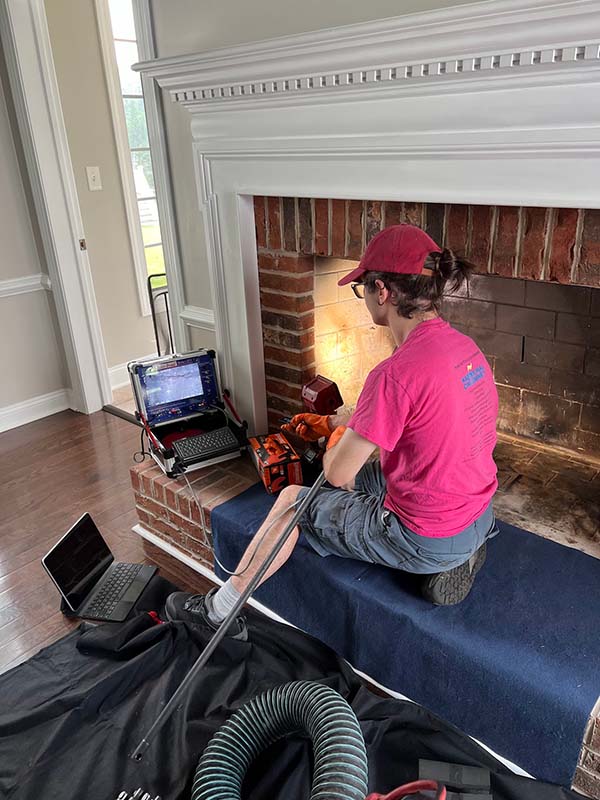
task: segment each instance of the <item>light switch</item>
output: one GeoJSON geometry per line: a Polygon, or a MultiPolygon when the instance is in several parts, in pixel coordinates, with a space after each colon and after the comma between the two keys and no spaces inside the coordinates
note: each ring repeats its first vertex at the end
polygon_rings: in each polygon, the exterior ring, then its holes
{"type": "Polygon", "coordinates": [[[102,185],[99,167],[97,166],[87,166],[86,169],[88,185],[90,191],[97,191],[102,190],[102,185]]]}

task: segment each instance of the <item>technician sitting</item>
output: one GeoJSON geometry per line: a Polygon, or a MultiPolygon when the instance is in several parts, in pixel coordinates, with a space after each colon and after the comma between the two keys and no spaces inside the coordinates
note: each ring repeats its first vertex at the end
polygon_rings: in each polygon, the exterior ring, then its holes
{"type": "MultiPolygon", "coordinates": [[[[356,296],[365,302],[375,324],[389,327],[397,346],[393,353],[370,372],[351,417],[297,414],[285,428],[308,440],[329,437],[323,465],[330,488],[322,488],[305,511],[299,526],[316,553],[351,558],[424,575],[422,595],[436,605],[453,605],[465,599],[486,557],[486,540],[498,534],[491,501],[497,485],[493,451],[496,441],[497,393],[489,364],[473,340],[454,329],[438,315],[445,287],[455,290],[466,280],[473,266],[440,247],[420,229],[406,224],[387,228],[372,239],[358,267],[339,281],[339,285],[351,284],[356,296]],[[368,461],[376,447],[380,447],[380,460],[368,461]]],[[[284,488],[243,556],[235,574],[219,589],[205,596],[177,593],[168,599],[167,612],[171,618],[208,621],[214,628],[226,617],[274,545],[308,488],[293,485],[284,488]]],[[[267,580],[291,555],[300,534],[296,527],[262,580],[267,580]]]]}

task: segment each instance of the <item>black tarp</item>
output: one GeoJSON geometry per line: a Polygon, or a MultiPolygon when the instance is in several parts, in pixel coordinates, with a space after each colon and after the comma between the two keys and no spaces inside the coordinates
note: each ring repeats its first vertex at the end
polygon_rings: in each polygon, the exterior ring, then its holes
{"type": "MultiPolygon", "coordinates": [[[[562,800],[579,797],[567,790],[515,776],[469,738],[415,704],[379,697],[367,690],[332,650],[304,633],[249,612],[249,642],[225,640],[192,687],[185,700],[156,737],[140,766],[128,758],[179,684],[210,637],[210,631],[180,623],[157,625],[144,613],[123,624],[90,628],[87,623],[0,678],[0,796],[12,800],[72,800],[113,800],[123,788],[131,792],[137,787],[168,800],[189,797],[195,765],[211,736],[234,711],[262,690],[293,680],[317,680],[338,690],[352,705],[360,721],[366,740],[370,764],[369,791],[385,792],[417,777],[419,757],[491,768],[494,800],[562,800]]],[[[244,797],[250,800],[302,800],[310,795],[311,744],[297,734],[273,746],[254,764],[246,780],[244,797]]],[[[170,588],[156,578],[153,591],[170,588]]]]}

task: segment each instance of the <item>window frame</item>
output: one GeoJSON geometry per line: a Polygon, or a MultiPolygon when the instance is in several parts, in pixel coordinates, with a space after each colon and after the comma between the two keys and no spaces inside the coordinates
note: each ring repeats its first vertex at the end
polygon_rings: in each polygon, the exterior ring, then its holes
{"type": "MultiPolygon", "coordinates": [[[[148,272],[137,195],[134,178],[130,147],[113,36],[108,0],[95,0],[96,12],[103,61],[116,146],[129,235],[141,314],[144,318],[151,315],[147,286],[148,272]]],[[[164,258],[164,236],[161,229],[161,243],[164,258]]],[[[152,160],[151,147],[143,148],[149,152],[152,160]]],[[[142,87],[142,96],[146,108],[146,100],[142,87]]],[[[158,205],[155,188],[154,198],[158,205]]]]}

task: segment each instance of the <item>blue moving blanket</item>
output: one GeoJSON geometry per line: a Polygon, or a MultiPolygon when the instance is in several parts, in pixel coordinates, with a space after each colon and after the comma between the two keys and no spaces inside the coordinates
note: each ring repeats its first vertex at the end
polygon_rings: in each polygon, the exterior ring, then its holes
{"type": "MultiPolygon", "coordinates": [[[[455,607],[434,607],[420,597],[415,576],[352,560],[318,556],[302,538],[288,563],[256,592],[256,599],[293,624],[328,644],[357,668],[385,686],[421,704],[543,780],[570,786],[588,717],[600,693],[600,561],[507,524],[499,523],[501,534],[488,543],[488,558],[467,600],[455,607]]],[[[215,509],[211,514],[216,554],[221,562],[232,571],[274,501],[259,484],[215,509]]]]}

